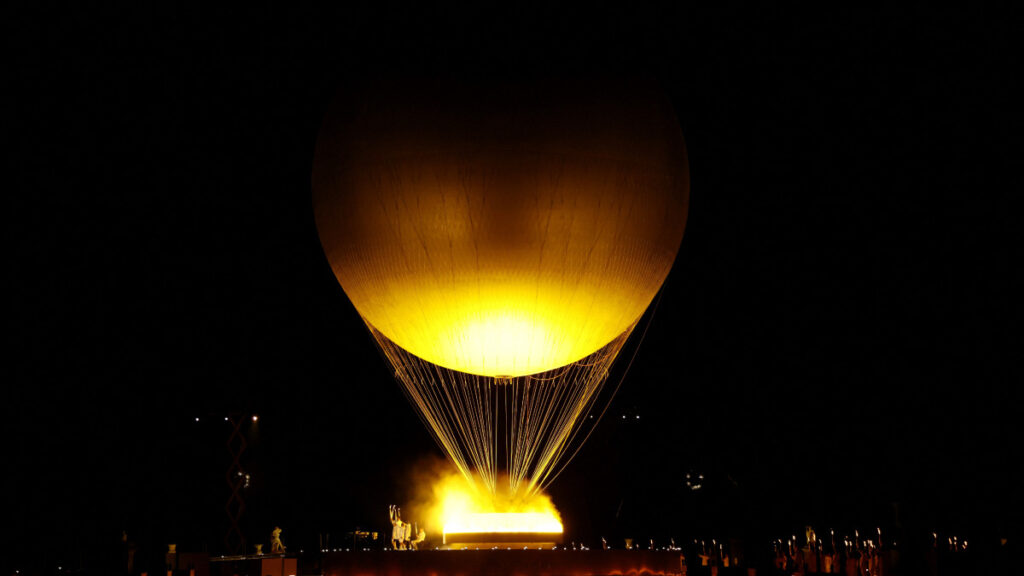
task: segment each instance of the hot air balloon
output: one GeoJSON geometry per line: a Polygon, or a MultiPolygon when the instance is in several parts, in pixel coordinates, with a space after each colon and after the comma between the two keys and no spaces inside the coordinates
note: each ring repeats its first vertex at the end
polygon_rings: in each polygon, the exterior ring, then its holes
{"type": "Polygon", "coordinates": [[[493,493],[501,489],[528,494],[545,488],[564,465],[617,355],[664,282],[679,249],[687,216],[688,170],[683,136],[668,100],[652,83],[626,80],[535,80],[518,82],[434,79],[414,81],[384,81],[341,93],[328,110],[316,146],[312,182],[315,219],[323,249],[337,279],[389,361],[397,379],[433,437],[467,479],[493,493]]]}

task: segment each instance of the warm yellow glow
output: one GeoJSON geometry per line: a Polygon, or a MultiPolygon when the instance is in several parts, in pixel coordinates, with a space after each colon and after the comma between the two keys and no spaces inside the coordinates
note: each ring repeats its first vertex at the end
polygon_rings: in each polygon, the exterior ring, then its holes
{"type": "MultiPolygon", "coordinates": [[[[396,343],[418,357],[453,370],[488,376],[515,376],[538,373],[572,363],[594,352],[622,333],[612,334],[603,328],[609,325],[619,326],[618,316],[622,311],[615,301],[622,302],[627,295],[610,293],[585,301],[573,303],[554,291],[541,290],[534,284],[491,286],[492,293],[488,296],[459,298],[449,291],[450,300],[439,302],[440,298],[429,298],[436,303],[403,311],[396,305],[386,320],[378,320],[405,341],[396,343]],[[389,319],[401,317],[397,322],[389,319]]],[[[419,294],[401,298],[405,302],[428,301],[422,287],[419,294]]],[[[387,335],[387,331],[373,325],[387,335]]]]}
{"type": "Polygon", "coordinates": [[[566,359],[556,357],[566,353],[553,345],[560,328],[550,318],[528,317],[524,314],[516,315],[506,310],[485,314],[480,314],[462,321],[462,326],[454,325],[447,337],[441,339],[442,345],[434,348],[444,348],[446,343],[451,350],[433,350],[434,355],[450,357],[457,365],[451,368],[466,372],[483,372],[489,375],[511,375],[544,371],[548,365],[557,366],[566,359]],[[475,367],[471,359],[480,359],[475,367]]]}
{"type": "MultiPolygon", "coordinates": [[[[542,493],[524,498],[517,495],[510,495],[508,490],[500,491],[496,496],[482,490],[474,490],[462,475],[453,471],[447,471],[434,481],[428,498],[431,502],[421,503],[416,507],[417,518],[426,515],[427,523],[445,534],[490,533],[537,533],[562,534],[563,528],[559,514],[548,496],[542,493]]],[[[507,486],[507,482],[502,482],[501,486],[507,486]]]]}
{"type": "Polygon", "coordinates": [[[487,533],[553,533],[560,534],[563,530],[561,522],[554,516],[548,513],[468,513],[455,518],[445,525],[444,534],[487,533]]]}

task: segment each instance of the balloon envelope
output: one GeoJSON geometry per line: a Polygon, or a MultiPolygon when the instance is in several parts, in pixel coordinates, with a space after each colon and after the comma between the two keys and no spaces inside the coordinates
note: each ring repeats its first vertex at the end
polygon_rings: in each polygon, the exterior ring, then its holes
{"type": "Polygon", "coordinates": [[[384,83],[338,98],[328,113],[317,144],[313,176],[314,208],[319,237],[338,281],[364,320],[388,339],[415,356],[449,369],[481,376],[513,377],[547,371],[576,362],[602,348],[631,328],[646,309],[668,274],[680,245],[687,213],[688,173],[683,137],[668,101],[647,83],[555,81],[512,84],[427,81],[419,83],[384,83]]]}

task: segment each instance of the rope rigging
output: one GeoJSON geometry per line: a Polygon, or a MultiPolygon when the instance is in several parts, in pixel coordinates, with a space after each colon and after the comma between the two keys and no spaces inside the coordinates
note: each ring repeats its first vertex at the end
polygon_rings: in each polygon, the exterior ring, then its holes
{"type": "Polygon", "coordinates": [[[515,497],[528,498],[545,489],[557,475],[556,470],[567,454],[575,454],[579,434],[589,421],[581,416],[589,412],[606,382],[612,364],[633,330],[634,323],[627,331],[598,351],[575,363],[535,375],[500,377],[475,375],[438,366],[407,352],[370,325],[369,329],[384,355],[391,364],[403,391],[432,435],[470,485],[493,495],[506,491],[515,497]],[[507,476],[507,485],[498,485],[503,473],[507,476]]]}

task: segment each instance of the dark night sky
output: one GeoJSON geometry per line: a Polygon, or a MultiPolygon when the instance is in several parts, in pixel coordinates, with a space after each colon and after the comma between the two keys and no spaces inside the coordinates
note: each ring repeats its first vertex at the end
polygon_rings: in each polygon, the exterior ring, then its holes
{"type": "Polygon", "coordinates": [[[313,223],[309,177],[317,126],[332,91],[375,75],[652,75],[671,95],[687,141],[691,171],[690,217],[681,250],[643,343],[606,419],[551,491],[573,534],[585,539],[601,534],[669,536],[795,533],[802,525],[896,529],[992,534],[1020,524],[1020,395],[1018,247],[1010,164],[1015,121],[1008,88],[1018,66],[1008,54],[1009,22],[979,9],[943,13],[909,6],[885,11],[763,8],[749,11],[714,3],[648,11],[470,12],[385,7],[323,11],[251,4],[239,9],[138,8],[34,14],[16,11],[10,36],[21,57],[13,78],[16,185],[6,196],[9,344],[2,414],[6,447],[2,518],[16,556],[37,557],[44,532],[62,543],[64,559],[116,544],[124,528],[146,547],[177,539],[183,548],[219,551],[226,487],[225,412],[260,413],[245,462],[254,475],[246,520],[250,541],[262,540],[277,523],[294,545],[311,546],[317,533],[386,526],[385,505],[407,497],[409,472],[424,458],[439,456],[327,266],[313,223]],[[687,494],[678,469],[706,474],[706,490],[687,494]]]}

